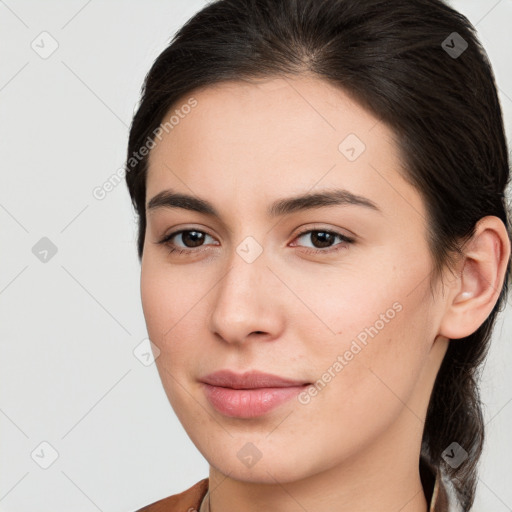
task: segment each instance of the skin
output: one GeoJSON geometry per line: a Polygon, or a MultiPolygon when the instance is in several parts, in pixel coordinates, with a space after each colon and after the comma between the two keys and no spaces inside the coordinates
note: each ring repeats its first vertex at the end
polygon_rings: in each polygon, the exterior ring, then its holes
{"type": "Polygon", "coordinates": [[[492,310],[502,284],[510,249],[504,225],[495,217],[483,218],[455,272],[430,286],[432,259],[427,244],[426,208],[420,195],[406,180],[391,130],[338,89],[317,78],[305,76],[252,82],[228,82],[193,92],[198,104],[150,152],[146,201],[168,188],[208,200],[220,212],[220,218],[183,209],[163,207],[149,210],[141,273],[142,304],[150,338],[160,351],[156,364],[169,401],[194,444],[210,464],[210,509],[215,512],[277,510],[426,512],[427,506],[418,471],[423,424],[433,384],[450,339],[462,338],[475,331],[492,310]],[[198,379],[214,371],[227,368],[242,373],[251,368],[312,383],[321,378],[363,330],[372,325],[396,303],[402,307],[306,405],[293,398],[262,417],[250,419],[232,418],[220,414],[208,402],[198,379]],[[380,211],[357,205],[338,205],[295,212],[279,218],[269,218],[265,210],[275,199],[333,188],[343,188],[374,201],[380,211]],[[182,228],[206,233],[202,245],[194,246],[189,237],[175,236],[174,245],[194,251],[184,255],[173,254],[158,240],[182,228]],[[350,162],[337,147],[352,132],[367,146],[357,159],[350,162]],[[251,264],[237,254],[237,247],[250,235],[264,250],[251,264]],[[236,455],[248,442],[256,446],[262,457],[249,468],[236,455]],[[314,235],[327,229],[356,239],[350,245],[337,237],[322,247],[314,235]],[[307,249],[329,250],[339,246],[342,250],[308,255],[307,249]],[[298,237],[299,229],[311,231],[298,237]]]}

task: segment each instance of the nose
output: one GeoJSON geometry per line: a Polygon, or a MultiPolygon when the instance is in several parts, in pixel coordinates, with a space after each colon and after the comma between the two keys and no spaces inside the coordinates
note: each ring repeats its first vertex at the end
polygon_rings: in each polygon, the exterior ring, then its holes
{"type": "Polygon", "coordinates": [[[212,307],[210,321],[210,330],[228,344],[245,344],[249,338],[270,340],[278,338],[284,326],[284,308],[280,301],[284,294],[283,285],[268,266],[263,252],[255,261],[248,262],[235,253],[230,260],[230,266],[215,288],[215,293],[211,293],[212,307]]]}

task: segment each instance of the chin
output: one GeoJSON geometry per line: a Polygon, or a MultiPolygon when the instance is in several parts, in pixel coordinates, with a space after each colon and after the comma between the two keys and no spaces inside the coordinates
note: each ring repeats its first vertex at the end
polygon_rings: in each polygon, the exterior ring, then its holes
{"type": "Polygon", "coordinates": [[[297,443],[292,443],[295,447],[284,447],[280,448],[267,446],[263,437],[258,441],[257,437],[253,435],[254,443],[230,437],[221,443],[214,443],[210,440],[203,440],[204,444],[200,443],[195,444],[209,464],[223,474],[235,480],[251,483],[266,484],[286,483],[293,482],[309,477],[316,473],[322,471],[322,461],[314,461],[309,454],[296,451],[297,443]]]}
{"type": "Polygon", "coordinates": [[[238,460],[230,464],[224,462],[218,465],[211,464],[215,467],[222,473],[229,476],[232,479],[243,482],[259,484],[266,484],[287,483],[297,481],[309,475],[300,473],[300,468],[282,467],[278,465],[272,460],[268,460],[264,464],[261,460],[251,468],[242,467],[242,465],[238,460]]]}

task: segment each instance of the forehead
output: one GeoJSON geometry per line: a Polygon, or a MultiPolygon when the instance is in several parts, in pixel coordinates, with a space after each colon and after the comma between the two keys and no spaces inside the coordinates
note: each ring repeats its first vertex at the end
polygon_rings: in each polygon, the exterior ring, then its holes
{"type": "Polygon", "coordinates": [[[384,191],[391,199],[397,199],[396,187],[410,187],[401,177],[398,170],[401,166],[392,131],[340,89],[318,78],[302,77],[298,78],[274,78],[262,80],[225,82],[196,90],[175,104],[163,121],[177,111],[182,113],[172,128],[164,132],[150,154],[147,187],[147,199],[167,187],[203,196],[214,194],[220,203],[233,201],[233,194],[246,195],[257,192],[260,197],[272,198],[306,191],[316,187],[342,187],[378,200],[384,191]],[[194,108],[179,110],[192,97],[196,101],[194,108]]]}
{"type": "MultiPolygon", "coordinates": [[[[306,76],[299,78],[277,78],[246,81],[230,81],[199,89],[178,101],[164,118],[163,123],[177,110],[181,110],[192,95],[197,105],[186,114],[174,119],[173,136],[166,142],[178,146],[192,141],[220,152],[230,143],[232,151],[242,146],[246,155],[254,154],[260,159],[270,156],[274,158],[284,151],[296,149],[303,157],[308,150],[317,150],[319,145],[329,148],[337,157],[339,143],[351,132],[364,141],[369,138],[368,133],[379,124],[376,118],[348,96],[345,92],[318,78],[306,76]],[[305,138],[311,143],[303,146],[305,138]]],[[[384,125],[380,124],[378,133],[388,139],[391,134],[384,125]]],[[[152,151],[155,156],[158,151],[152,151]]]]}

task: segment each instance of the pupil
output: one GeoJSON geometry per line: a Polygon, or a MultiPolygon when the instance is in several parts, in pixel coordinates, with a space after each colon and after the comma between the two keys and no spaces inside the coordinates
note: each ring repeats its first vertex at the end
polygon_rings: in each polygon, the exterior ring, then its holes
{"type": "Polygon", "coordinates": [[[313,232],[312,237],[313,235],[313,239],[320,240],[320,246],[323,247],[328,247],[329,245],[329,241],[333,242],[331,241],[333,240],[328,240],[334,236],[333,234],[324,232],[313,232]],[[320,236],[319,236],[315,233],[320,233],[320,236]],[[327,243],[326,241],[327,238],[327,243]]]}
{"type": "MultiPolygon", "coordinates": [[[[202,237],[203,239],[203,234],[199,232],[195,231],[189,231],[182,234],[183,238],[188,238],[192,240],[192,247],[195,247],[201,245],[202,237]]],[[[186,241],[184,239],[185,245],[188,245],[186,241]]]]}

